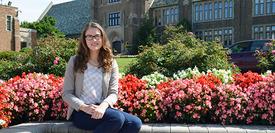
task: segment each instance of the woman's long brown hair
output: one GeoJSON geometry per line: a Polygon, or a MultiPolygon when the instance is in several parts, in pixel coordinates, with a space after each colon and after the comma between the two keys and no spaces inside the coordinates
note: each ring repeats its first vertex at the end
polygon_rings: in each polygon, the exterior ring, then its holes
{"type": "Polygon", "coordinates": [[[101,48],[100,49],[98,60],[99,63],[102,68],[103,68],[104,72],[110,72],[112,68],[112,62],[113,56],[111,46],[106,33],[101,26],[97,23],[93,22],[88,22],[90,23],[86,24],[82,32],[81,31],[81,36],[80,38],[77,52],[74,65],[74,71],[76,72],[78,71],[83,72],[87,69],[87,65],[86,65],[89,60],[90,56],[90,51],[86,43],[85,38],[85,34],[89,27],[90,28],[96,28],[100,30],[103,44],[101,48]]]}

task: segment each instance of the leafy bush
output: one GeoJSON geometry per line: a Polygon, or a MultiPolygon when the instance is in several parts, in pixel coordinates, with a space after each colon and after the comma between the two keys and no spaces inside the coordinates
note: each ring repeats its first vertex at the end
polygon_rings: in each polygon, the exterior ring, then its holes
{"type": "MultiPolygon", "coordinates": [[[[19,69],[26,68],[28,65],[31,59],[32,49],[28,48],[25,48],[19,51],[20,52],[14,51],[8,51],[0,52],[0,79],[2,79],[6,80],[15,76],[19,74],[20,75],[25,71],[21,71],[18,74],[18,71],[19,69]],[[27,66],[25,65],[26,63],[27,65],[27,66]]],[[[25,72],[32,71],[32,68],[23,69],[27,71],[25,72]]]]}
{"type": "Polygon", "coordinates": [[[266,47],[268,47],[268,51],[256,51],[257,58],[259,62],[259,64],[257,66],[261,68],[262,72],[269,70],[275,71],[275,41],[271,42],[273,43],[265,43],[266,47]]]}
{"type": "Polygon", "coordinates": [[[14,61],[22,63],[25,63],[30,56],[30,52],[25,52],[9,51],[2,51],[4,52],[0,52],[0,60],[10,61],[14,61]]]}
{"type": "Polygon", "coordinates": [[[32,63],[35,64],[38,71],[45,74],[50,74],[48,73],[54,74],[58,76],[63,76],[65,72],[66,63],[72,55],[74,55],[76,50],[77,42],[76,40],[63,38],[51,37],[46,37],[48,38],[41,39],[38,43],[38,44],[33,50],[33,52],[32,63]],[[58,58],[58,61],[55,60],[58,58]]]}
{"type": "Polygon", "coordinates": [[[6,80],[14,76],[10,76],[14,74],[9,74],[12,72],[13,68],[16,68],[20,66],[21,64],[21,63],[13,61],[1,60],[0,61],[0,79],[6,80]]]}
{"type": "Polygon", "coordinates": [[[33,50],[28,48],[29,49],[24,49],[20,52],[0,52],[0,74],[1,72],[0,79],[2,79],[7,80],[18,75],[20,75],[24,72],[28,73],[30,72],[34,72],[48,74],[53,74],[57,76],[64,76],[65,71],[66,63],[69,60],[70,56],[74,55],[76,50],[77,42],[76,40],[63,38],[52,37],[49,37],[38,40],[38,45],[35,46],[33,50]]]}
{"type": "Polygon", "coordinates": [[[205,42],[195,38],[193,34],[187,33],[180,33],[173,36],[166,45],[161,45],[155,44],[151,47],[147,47],[143,52],[138,55],[136,62],[130,65],[130,66],[126,73],[135,75],[139,77],[150,74],[156,71],[162,73],[167,76],[171,76],[177,71],[186,69],[190,67],[192,68],[196,66],[201,71],[206,71],[209,69],[231,69],[231,65],[229,64],[227,54],[225,49],[219,44],[215,42],[205,42]]]}
{"type": "Polygon", "coordinates": [[[12,113],[12,124],[15,124],[23,122],[49,120],[64,119],[66,115],[67,107],[62,100],[61,95],[61,91],[63,84],[63,77],[56,77],[53,75],[45,75],[38,73],[31,73],[27,74],[23,73],[22,77],[17,76],[3,83],[1,89],[10,91],[9,99],[9,103],[13,106],[9,108],[12,113]]]}

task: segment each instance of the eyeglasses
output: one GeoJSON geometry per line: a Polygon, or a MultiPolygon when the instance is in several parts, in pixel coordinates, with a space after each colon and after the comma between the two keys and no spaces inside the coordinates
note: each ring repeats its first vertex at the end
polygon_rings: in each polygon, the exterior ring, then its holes
{"type": "Polygon", "coordinates": [[[85,35],[85,39],[90,41],[95,39],[96,40],[100,40],[101,39],[101,35],[99,34],[95,34],[97,35],[85,35]]]}

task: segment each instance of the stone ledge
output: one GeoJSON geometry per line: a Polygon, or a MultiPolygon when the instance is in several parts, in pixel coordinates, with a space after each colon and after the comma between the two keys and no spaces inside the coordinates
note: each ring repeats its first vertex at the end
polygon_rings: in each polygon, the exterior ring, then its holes
{"type": "MultiPolygon", "coordinates": [[[[156,123],[146,124],[148,123],[144,124],[143,123],[140,133],[275,133],[275,126],[264,125],[258,126],[260,125],[224,125],[226,126],[215,124],[176,124],[160,123],[156,123]]],[[[77,128],[73,126],[72,122],[66,121],[47,121],[45,122],[41,122],[25,123],[9,127],[9,128],[2,129],[1,128],[0,133],[91,133],[91,131],[83,130],[77,128]]]]}

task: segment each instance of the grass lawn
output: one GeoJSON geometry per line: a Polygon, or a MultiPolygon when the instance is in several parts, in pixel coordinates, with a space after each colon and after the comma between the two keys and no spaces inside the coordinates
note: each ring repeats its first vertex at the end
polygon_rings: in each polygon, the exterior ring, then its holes
{"type": "Polygon", "coordinates": [[[116,60],[118,64],[119,68],[119,72],[125,72],[126,69],[128,64],[129,64],[137,58],[130,57],[132,58],[126,57],[119,57],[117,58],[116,59],[116,60]]]}

